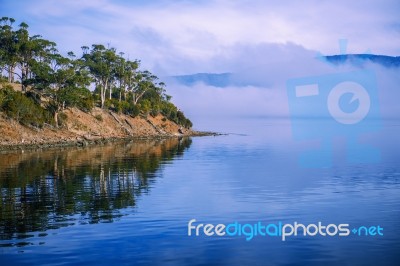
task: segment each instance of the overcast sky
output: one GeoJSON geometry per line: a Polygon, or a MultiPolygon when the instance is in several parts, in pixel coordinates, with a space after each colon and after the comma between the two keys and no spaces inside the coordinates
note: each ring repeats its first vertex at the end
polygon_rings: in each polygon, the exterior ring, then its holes
{"type": "MultiPolygon", "coordinates": [[[[29,0],[10,1],[0,0],[1,15],[16,18],[18,23],[22,21],[28,23],[32,34],[38,34],[57,43],[61,52],[73,51],[80,55],[82,46],[101,43],[115,48],[131,59],[141,59],[143,69],[147,69],[161,77],[181,74],[234,72],[237,79],[252,80],[251,84],[236,87],[218,88],[202,84],[187,85],[168,83],[167,92],[173,96],[173,101],[198,125],[216,115],[246,115],[289,116],[289,111],[285,85],[287,80],[294,77],[322,75],[349,69],[339,69],[315,59],[317,54],[366,53],[400,56],[400,0],[362,1],[337,0],[333,1],[313,0],[302,1],[220,0],[201,0],[197,1],[179,0],[132,0],[89,0],[83,1],[29,0]],[[337,43],[340,39],[347,40],[347,51],[337,43]]],[[[397,69],[386,70],[378,66],[372,66],[376,70],[381,101],[382,113],[394,115],[399,113],[397,86],[400,81],[397,69]]]]}
{"type": "MultiPolygon", "coordinates": [[[[283,45],[289,44],[301,46],[307,50],[318,51],[324,54],[339,54],[338,39],[348,39],[348,53],[361,53],[367,51],[377,54],[400,55],[400,2],[396,0],[370,1],[320,1],[280,1],[243,0],[237,1],[222,0],[176,1],[158,0],[154,1],[140,0],[127,1],[95,0],[78,1],[30,0],[10,1],[0,0],[1,15],[16,18],[18,23],[23,21],[29,24],[32,32],[58,43],[60,51],[65,52],[72,50],[79,53],[81,46],[96,43],[109,44],[133,58],[141,58],[143,66],[161,75],[186,74],[196,72],[229,72],[239,62],[225,59],[244,57],[249,50],[257,56],[257,49],[271,43],[283,45]]],[[[265,61],[269,58],[253,58],[265,61]]]]}

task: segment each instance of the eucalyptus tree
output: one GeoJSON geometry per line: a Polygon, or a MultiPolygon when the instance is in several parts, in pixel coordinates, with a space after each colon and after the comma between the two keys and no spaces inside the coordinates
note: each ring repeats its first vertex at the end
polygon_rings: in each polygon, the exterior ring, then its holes
{"type": "Polygon", "coordinates": [[[127,94],[131,91],[130,90],[136,86],[136,79],[137,71],[140,62],[137,60],[131,61],[127,60],[123,57],[124,53],[120,52],[116,62],[115,73],[115,80],[116,86],[119,90],[119,100],[121,103],[122,97],[126,102],[127,98],[127,94]]]}
{"type": "Polygon", "coordinates": [[[97,44],[90,47],[82,46],[83,54],[78,60],[71,51],[66,58],[58,52],[56,43],[44,39],[39,35],[30,36],[27,23],[21,23],[15,31],[13,27],[15,20],[4,16],[0,21],[0,73],[6,72],[10,83],[15,82],[14,77],[19,77],[22,87],[21,97],[31,97],[41,108],[46,105],[47,113],[47,118],[50,110],[54,115],[54,119],[57,125],[58,113],[68,106],[75,106],[83,110],[90,111],[93,105],[93,98],[99,95],[101,107],[105,108],[107,99],[107,106],[114,110],[135,116],[140,112],[154,115],[160,112],[178,123],[189,125],[191,124],[176,107],[170,101],[171,97],[165,94],[165,84],[158,81],[158,77],[147,70],[143,71],[139,69],[140,61],[136,60],[132,61],[124,57],[124,53],[116,53],[116,49],[97,44]],[[95,89],[93,93],[88,90],[90,84],[95,84],[95,89]],[[25,92],[28,85],[32,90],[25,92]]]}
{"type": "Polygon", "coordinates": [[[47,49],[52,49],[56,44],[52,42],[42,39],[40,35],[29,36],[28,25],[24,22],[20,24],[18,30],[13,30],[13,24],[15,20],[4,16],[0,21],[1,22],[0,31],[0,60],[3,62],[8,73],[8,80],[10,83],[15,82],[14,75],[18,76],[22,85],[22,91],[26,91],[26,87],[28,79],[31,78],[31,66],[34,65],[36,60],[40,60],[47,55],[47,49]]]}
{"type": "Polygon", "coordinates": [[[136,88],[138,82],[137,75],[138,75],[137,71],[139,67],[140,61],[137,60],[133,61],[127,60],[126,62],[125,60],[121,73],[123,75],[119,75],[117,76],[120,80],[121,78],[120,85],[124,96],[124,100],[127,101],[128,99],[128,94],[133,92],[132,91],[136,88]]]}
{"type": "Polygon", "coordinates": [[[17,40],[15,31],[13,31],[13,23],[16,21],[12,18],[6,17],[2,17],[0,20],[0,61],[4,63],[2,67],[6,70],[8,82],[14,82],[14,74],[18,59],[17,58],[17,40]]]}
{"type": "Polygon", "coordinates": [[[110,91],[110,95],[111,97],[112,84],[111,84],[115,76],[115,67],[117,60],[116,50],[113,48],[106,48],[102,45],[94,44],[89,52],[88,47],[84,46],[82,48],[84,53],[82,58],[90,73],[95,83],[96,87],[99,86],[100,92],[101,108],[104,108],[106,97],[106,93],[108,88],[110,91]]]}
{"type": "Polygon", "coordinates": [[[38,48],[35,41],[39,36],[34,36],[30,38],[28,30],[28,25],[24,22],[19,25],[20,29],[16,31],[17,45],[17,64],[20,70],[20,74],[14,73],[19,76],[21,81],[22,87],[22,91],[26,91],[26,81],[29,74],[30,68],[31,60],[33,60],[34,54],[38,48]]]}
{"type": "Polygon", "coordinates": [[[81,60],[76,60],[75,55],[71,52],[68,53],[68,57],[63,57],[54,46],[52,49],[49,49],[47,55],[40,60],[35,61],[32,65],[32,77],[29,81],[35,91],[39,92],[41,96],[45,96],[49,100],[47,104],[49,110],[53,112],[55,124],[58,125],[58,113],[68,106],[75,106],[88,111],[91,109],[91,104],[85,100],[91,100],[91,92],[86,88],[90,83],[89,73],[84,68],[81,60]]]}
{"type": "Polygon", "coordinates": [[[117,86],[119,95],[119,100],[121,103],[122,97],[122,92],[124,91],[125,85],[125,77],[126,73],[125,68],[127,62],[126,61],[124,57],[123,59],[123,52],[120,52],[119,55],[116,60],[116,65],[114,70],[116,86],[117,86]]]}
{"type": "Polygon", "coordinates": [[[156,84],[155,81],[158,80],[158,77],[154,75],[150,72],[146,70],[138,73],[137,73],[135,81],[135,86],[131,88],[130,87],[130,91],[133,95],[133,101],[135,105],[137,104],[144,95],[147,92],[152,89],[157,90],[156,84]]]}

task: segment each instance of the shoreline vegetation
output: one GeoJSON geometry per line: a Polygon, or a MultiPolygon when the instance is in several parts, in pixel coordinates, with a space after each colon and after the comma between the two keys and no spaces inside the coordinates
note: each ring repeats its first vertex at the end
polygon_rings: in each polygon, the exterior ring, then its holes
{"type": "Polygon", "coordinates": [[[89,113],[84,112],[76,108],[68,108],[64,110],[65,118],[64,127],[55,127],[46,123],[40,128],[24,125],[11,118],[5,116],[4,113],[0,113],[0,151],[21,150],[30,149],[40,149],[54,147],[63,147],[76,146],[83,147],[95,145],[105,145],[111,143],[128,142],[138,140],[156,140],[197,136],[216,136],[221,134],[212,132],[201,132],[190,129],[184,128],[172,121],[168,120],[161,114],[154,117],[150,115],[147,116],[141,115],[134,117],[128,115],[116,113],[96,107],[89,113]]]}
{"type": "Polygon", "coordinates": [[[192,130],[192,122],[171,101],[171,96],[166,94],[165,83],[159,81],[157,76],[146,70],[140,69],[140,60],[131,60],[121,52],[101,44],[94,44],[90,47],[82,46],[82,53],[78,56],[71,52],[64,56],[59,53],[56,43],[42,38],[40,35],[30,35],[27,24],[23,22],[16,27],[14,18],[2,17],[0,21],[0,135],[0,150],[28,147],[35,148],[51,146],[68,146],[75,145],[82,146],[131,139],[166,138],[180,136],[202,136],[219,134],[208,132],[197,132],[192,130]]]}

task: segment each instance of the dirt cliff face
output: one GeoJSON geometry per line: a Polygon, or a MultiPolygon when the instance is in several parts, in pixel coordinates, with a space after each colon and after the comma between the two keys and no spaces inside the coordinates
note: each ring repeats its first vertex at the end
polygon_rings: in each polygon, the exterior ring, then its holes
{"type": "Polygon", "coordinates": [[[192,135],[192,131],[181,127],[160,114],[155,117],[148,115],[147,117],[141,116],[133,117],[122,114],[113,113],[99,108],[94,108],[89,114],[75,108],[68,108],[63,113],[63,126],[56,128],[49,125],[41,129],[24,126],[0,113],[0,145],[21,145],[67,142],[82,141],[91,141],[100,139],[139,137],[173,136],[192,135]]]}

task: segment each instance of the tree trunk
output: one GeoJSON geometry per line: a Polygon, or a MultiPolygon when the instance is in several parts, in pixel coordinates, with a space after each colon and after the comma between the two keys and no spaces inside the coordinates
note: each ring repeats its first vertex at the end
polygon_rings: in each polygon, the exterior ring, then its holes
{"type": "Polygon", "coordinates": [[[100,93],[101,95],[100,94],[101,98],[101,107],[103,110],[104,106],[105,100],[104,90],[105,90],[103,86],[102,85],[100,93]]]}
{"type": "Polygon", "coordinates": [[[26,78],[26,67],[21,67],[21,86],[22,92],[26,92],[25,80],[26,78]]]}
{"type": "Polygon", "coordinates": [[[58,111],[55,111],[54,115],[54,119],[56,127],[58,127],[58,111]]]}
{"type": "Polygon", "coordinates": [[[8,81],[9,83],[13,83],[14,81],[14,68],[13,66],[9,66],[8,69],[8,81]]]}
{"type": "Polygon", "coordinates": [[[138,102],[141,97],[142,99],[142,97],[145,93],[147,90],[147,89],[145,90],[139,94],[138,93],[134,93],[134,104],[136,105],[138,102]]]}
{"type": "Polygon", "coordinates": [[[15,69],[15,64],[13,67],[12,65],[11,72],[11,82],[14,83],[15,81],[14,73],[15,69]]]}
{"type": "Polygon", "coordinates": [[[101,108],[103,109],[104,107],[106,95],[106,91],[108,83],[108,81],[106,81],[102,84],[100,93],[101,95],[101,108]]]}

